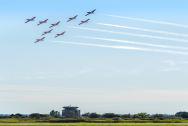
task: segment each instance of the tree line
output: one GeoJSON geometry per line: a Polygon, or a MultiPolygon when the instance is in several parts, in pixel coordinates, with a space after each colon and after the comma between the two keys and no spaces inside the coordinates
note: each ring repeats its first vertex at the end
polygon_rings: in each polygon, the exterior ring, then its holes
{"type": "MultiPolygon", "coordinates": [[[[116,120],[125,119],[129,120],[133,119],[150,120],[160,119],[158,120],[173,119],[188,119],[188,112],[177,112],[177,113],[173,115],[165,114],[150,114],[146,113],[142,112],[144,113],[130,114],[124,114],[106,113],[102,114],[94,113],[85,113],[81,115],[81,118],[86,119],[88,118],[93,119],[112,119],[116,120]]],[[[0,115],[0,118],[26,118],[37,119],[53,117],[54,118],[61,118],[61,116],[60,112],[52,110],[49,114],[31,113],[33,114],[19,114],[21,113],[6,115],[0,115]]]]}
{"type": "Polygon", "coordinates": [[[102,114],[92,113],[88,113],[82,114],[82,117],[91,118],[112,118],[116,119],[114,118],[119,119],[117,118],[122,119],[162,119],[160,120],[167,119],[188,119],[188,112],[177,112],[177,113],[173,115],[165,114],[150,114],[142,112],[143,113],[131,114],[123,114],[107,113],[102,114]]]}

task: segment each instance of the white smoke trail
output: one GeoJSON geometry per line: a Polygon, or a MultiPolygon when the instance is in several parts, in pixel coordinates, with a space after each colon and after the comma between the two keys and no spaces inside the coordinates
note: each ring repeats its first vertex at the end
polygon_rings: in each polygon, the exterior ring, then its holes
{"type": "Polygon", "coordinates": [[[99,47],[112,48],[122,48],[123,47],[124,49],[131,50],[135,50],[144,51],[145,49],[134,47],[128,46],[114,46],[108,45],[98,44],[88,43],[74,42],[69,42],[59,41],[55,41],[53,42],[59,43],[72,44],[77,45],[88,46],[99,47]]]}
{"type": "Polygon", "coordinates": [[[185,25],[171,22],[163,21],[155,20],[140,18],[136,18],[124,16],[113,15],[105,14],[105,15],[110,17],[119,18],[131,20],[140,21],[145,22],[158,24],[165,25],[176,26],[174,27],[188,28],[188,25],[185,25]]]}
{"type": "Polygon", "coordinates": [[[87,30],[91,31],[102,32],[116,34],[126,35],[138,37],[150,38],[154,39],[167,40],[172,41],[176,41],[181,42],[188,43],[188,40],[174,38],[164,37],[150,35],[140,34],[131,33],[123,32],[119,32],[113,31],[102,29],[89,28],[83,27],[85,28],[81,27],[71,27],[75,29],[87,30]]]}
{"type": "Polygon", "coordinates": [[[173,49],[188,50],[188,48],[187,47],[183,47],[171,46],[156,44],[147,43],[139,42],[124,40],[117,39],[103,38],[95,37],[81,36],[77,36],[81,38],[91,39],[98,40],[107,41],[114,42],[123,43],[132,44],[144,46],[147,46],[161,48],[173,49]]]}
{"type": "Polygon", "coordinates": [[[74,45],[83,46],[94,47],[107,48],[118,49],[129,50],[133,51],[148,52],[152,52],[161,53],[165,53],[179,55],[188,55],[188,53],[179,51],[165,50],[156,49],[144,48],[140,47],[124,46],[110,45],[96,44],[88,43],[72,42],[58,41],[54,41],[54,43],[58,43],[67,44],[74,45]]]}
{"type": "Polygon", "coordinates": [[[133,27],[122,25],[124,26],[120,25],[111,24],[103,23],[97,23],[98,25],[107,26],[119,28],[129,29],[132,30],[136,30],[146,32],[150,32],[162,34],[171,35],[182,37],[188,37],[188,34],[178,33],[165,31],[159,30],[145,29],[146,28],[133,27]]]}

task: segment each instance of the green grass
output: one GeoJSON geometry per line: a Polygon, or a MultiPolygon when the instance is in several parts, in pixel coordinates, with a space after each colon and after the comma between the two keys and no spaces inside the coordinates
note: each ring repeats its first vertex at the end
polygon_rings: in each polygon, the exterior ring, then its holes
{"type": "Polygon", "coordinates": [[[118,123],[116,122],[121,123],[188,123],[188,120],[180,120],[174,119],[158,120],[141,120],[137,119],[127,120],[123,120],[115,121],[111,119],[78,119],[80,120],[74,119],[70,119],[54,118],[45,118],[39,119],[23,118],[7,118],[5,119],[0,119],[0,123],[66,123],[68,122],[73,123],[77,123],[75,122],[80,123],[118,123]]]}
{"type": "Polygon", "coordinates": [[[0,126],[188,126],[188,120],[178,120],[174,119],[164,120],[135,120],[122,120],[119,122],[118,123],[113,121],[112,119],[89,119],[81,120],[82,122],[68,123],[63,123],[65,120],[58,118],[48,118],[38,119],[22,118],[9,118],[5,119],[0,119],[0,126]],[[86,121],[84,122],[82,121],[86,121]]]}
{"type": "Polygon", "coordinates": [[[188,126],[188,123],[0,123],[0,126],[188,126]]]}

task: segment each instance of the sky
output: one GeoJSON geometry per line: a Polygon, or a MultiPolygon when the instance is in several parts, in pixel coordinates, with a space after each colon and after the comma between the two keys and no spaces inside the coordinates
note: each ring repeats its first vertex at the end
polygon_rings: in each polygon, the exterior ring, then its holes
{"type": "Polygon", "coordinates": [[[100,113],[111,112],[123,114],[124,113],[136,113],[140,112],[155,113],[164,113],[173,114],[178,111],[188,111],[188,102],[186,98],[188,97],[188,81],[187,77],[188,73],[188,15],[187,0],[92,0],[88,1],[84,0],[32,0],[28,1],[22,0],[0,0],[0,64],[0,113],[32,113],[36,112],[43,113],[48,113],[53,109],[61,111],[63,106],[71,105],[80,107],[82,113],[87,112],[96,112],[100,113]],[[35,44],[35,40],[40,37],[43,32],[49,29],[49,25],[58,21],[61,21],[60,25],[54,28],[51,34],[46,35],[45,41],[35,44]],[[86,12],[96,8],[97,10],[94,15],[84,16],[86,12]],[[68,18],[77,14],[79,15],[77,19],[68,23],[66,22],[68,18]],[[48,23],[37,27],[38,22],[47,18],[49,19],[48,23]],[[65,35],[54,39],[54,35],[63,31],[67,31],[65,35]],[[36,21],[25,24],[26,19],[36,16],[36,21]],[[92,19],[86,24],[79,26],[79,22],[88,18],[92,19]]]}

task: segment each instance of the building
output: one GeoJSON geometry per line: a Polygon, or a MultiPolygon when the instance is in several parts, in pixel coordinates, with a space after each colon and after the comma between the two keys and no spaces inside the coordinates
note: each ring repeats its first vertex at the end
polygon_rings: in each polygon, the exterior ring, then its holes
{"type": "Polygon", "coordinates": [[[78,110],[78,107],[68,106],[64,106],[66,107],[63,107],[62,113],[62,117],[65,118],[77,118],[81,117],[80,114],[80,110],[78,110]]]}

